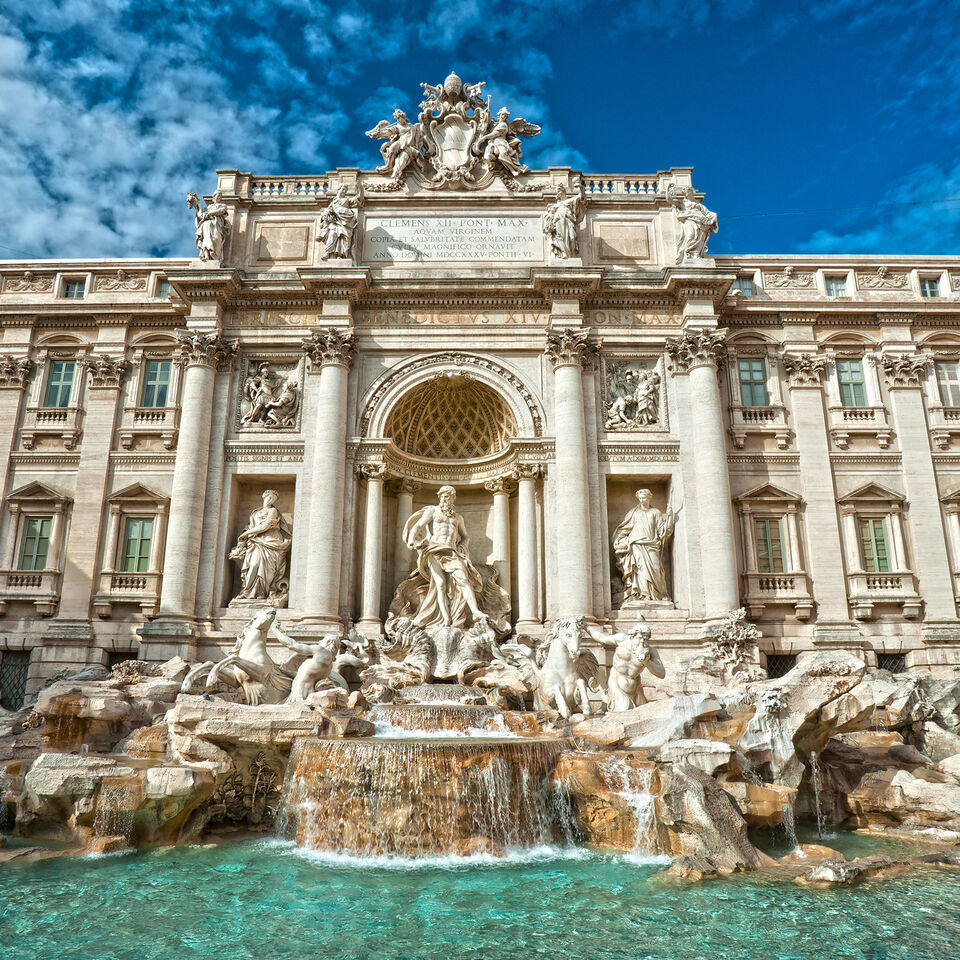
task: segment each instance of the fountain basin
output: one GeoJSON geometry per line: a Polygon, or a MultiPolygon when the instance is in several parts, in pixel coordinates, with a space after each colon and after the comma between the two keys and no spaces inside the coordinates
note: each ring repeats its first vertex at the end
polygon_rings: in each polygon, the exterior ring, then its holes
{"type": "Polygon", "coordinates": [[[552,773],[568,742],[551,738],[388,739],[378,738],[352,741],[312,738],[299,740],[293,746],[283,790],[282,830],[301,846],[322,851],[363,856],[391,855],[416,856],[491,854],[565,841],[571,837],[562,795],[552,782],[552,773]]]}

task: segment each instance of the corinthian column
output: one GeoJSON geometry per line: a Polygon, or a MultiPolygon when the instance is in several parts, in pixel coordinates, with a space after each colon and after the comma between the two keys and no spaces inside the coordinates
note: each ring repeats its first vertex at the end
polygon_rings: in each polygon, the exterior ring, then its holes
{"type": "Polygon", "coordinates": [[[484,482],[485,489],[493,493],[493,550],[492,563],[497,571],[500,584],[507,593],[511,594],[511,558],[509,495],[514,486],[512,479],[504,477],[484,482]]]}
{"type": "Polygon", "coordinates": [[[531,628],[540,623],[538,597],[539,588],[538,569],[539,548],[538,544],[537,521],[536,485],[543,471],[542,464],[518,464],[514,471],[514,478],[518,483],[517,550],[518,569],[517,574],[517,631],[531,628]]]}
{"type": "Polygon", "coordinates": [[[361,605],[361,624],[380,631],[380,605],[383,557],[382,542],[382,516],[384,479],[385,469],[383,464],[362,464],[357,467],[357,476],[366,479],[366,500],[363,557],[361,605]]]}
{"type": "Polygon", "coordinates": [[[339,621],[340,582],[344,517],[345,463],[348,378],[354,339],[350,331],[332,328],[316,331],[301,344],[311,361],[311,373],[319,376],[317,409],[310,482],[310,542],[307,558],[307,582],[306,599],[308,615],[317,619],[339,621]]]}
{"type": "Polygon", "coordinates": [[[172,486],[159,616],[191,620],[195,617],[197,586],[213,408],[215,378],[217,370],[228,370],[237,351],[237,341],[226,342],[218,332],[178,331],[179,349],[178,362],[184,367],[180,425],[172,486]]]}
{"type": "Polygon", "coordinates": [[[685,331],[681,336],[667,339],[665,348],[672,361],[673,375],[686,375],[689,380],[690,416],[695,454],[694,467],[700,527],[700,556],[704,588],[705,614],[709,618],[720,617],[739,606],[739,593],[730,488],[726,457],[726,443],[718,378],[718,367],[725,353],[723,338],[726,331],[685,331]]]}
{"type": "Polygon", "coordinates": [[[548,333],[546,352],[554,368],[554,405],[556,448],[554,531],[553,539],[557,555],[557,617],[592,616],[593,612],[589,482],[582,374],[584,366],[592,362],[597,348],[588,342],[588,331],[564,331],[548,333]]]}
{"type": "Polygon", "coordinates": [[[403,537],[403,531],[407,521],[413,512],[413,501],[414,493],[418,491],[423,485],[418,481],[405,478],[398,481],[397,497],[398,501],[394,565],[394,581],[389,587],[393,591],[399,584],[411,571],[414,561],[414,556],[403,537]]]}

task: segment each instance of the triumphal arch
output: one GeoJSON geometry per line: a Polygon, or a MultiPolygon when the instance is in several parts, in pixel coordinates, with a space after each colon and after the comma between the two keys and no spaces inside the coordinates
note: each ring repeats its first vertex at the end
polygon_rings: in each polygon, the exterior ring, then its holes
{"type": "Polygon", "coordinates": [[[228,648],[253,611],[271,605],[289,635],[309,638],[345,626],[389,644],[396,634],[425,631],[452,676],[473,644],[538,637],[558,618],[582,617],[593,632],[648,624],[669,670],[707,644],[716,623],[740,607],[760,631],[759,663],[778,673],[805,648],[845,646],[890,669],[960,666],[960,375],[960,261],[957,257],[712,256],[707,248],[719,224],[685,167],[644,175],[595,175],[565,167],[528,170],[523,148],[541,129],[453,74],[369,129],[372,165],[307,176],[269,176],[221,169],[212,195],[189,194],[183,216],[195,228],[197,257],[2,262],[0,370],[0,672],[9,702],[63,670],[130,657],[204,659],[228,648]]]}

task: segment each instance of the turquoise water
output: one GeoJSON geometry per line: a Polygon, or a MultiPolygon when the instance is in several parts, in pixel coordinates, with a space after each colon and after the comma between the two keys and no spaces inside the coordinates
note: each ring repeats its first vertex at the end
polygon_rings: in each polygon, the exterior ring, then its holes
{"type": "MultiPolygon", "coordinates": [[[[922,960],[955,957],[960,951],[960,871],[930,870],[845,890],[807,890],[795,884],[745,876],[695,885],[678,885],[655,876],[664,866],[596,854],[457,866],[375,867],[309,858],[288,845],[260,841],[79,859],[63,858],[30,864],[14,862],[0,868],[0,957],[4,960],[248,960],[356,958],[360,960],[475,958],[486,960],[644,960],[650,958],[713,960],[922,960]]],[[[857,838],[830,838],[832,846],[863,845],[857,838]]]]}

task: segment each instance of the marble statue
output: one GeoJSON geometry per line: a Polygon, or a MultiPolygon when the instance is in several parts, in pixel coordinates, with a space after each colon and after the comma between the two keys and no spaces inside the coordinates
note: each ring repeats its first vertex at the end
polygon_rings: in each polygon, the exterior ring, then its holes
{"type": "Polygon", "coordinates": [[[188,193],[187,198],[188,207],[195,211],[196,243],[200,260],[220,263],[223,258],[223,248],[226,235],[227,207],[222,201],[222,192],[218,189],[214,194],[211,204],[205,204],[197,193],[188,193]]]}
{"type": "Polygon", "coordinates": [[[565,719],[570,717],[578,706],[583,715],[590,715],[591,709],[587,685],[595,685],[600,666],[594,655],[581,647],[586,623],[582,617],[558,619],[535,652],[523,643],[507,643],[494,650],[499,660],[519,668],[533,691],[535,710],[554,709],[565,719]]]}
{"type": "Polygon", "coordinates": [[[304,701],[325,681],[329,681],[343,689],[348,690],[348,684],[336,669],[340,638],[339,633],[330,633],[317,643],[305,643],[294,640],[281,629],[279,623],[274,622],[274,632],[278,640],[285,646],[294,651],[307,657],[298,667],[292,682],[290,692],[285,702],[291,703],[304,701]]]}
{"type": "Polygon", "coordinates": [[[501,108],[497,114],[496,120],[491,127],[489,110],[485,108],[480,117],[479,127],[481,132],[477,139],[477,147],[483,147],[483,160],[489,169],[495,169],[498,164],[514,177],[526,172],[529,167],[521,162],[522,146],[520,137],[539,135],[541,127],[519,118],[509,121],[509,112],[507,108],[501,108]]]}
{"type": "Polygon", "coordinates": [[[423,591],[418,608],[412,620],[423,627],[450,626],[466,627],[469,618],[473,622],[483,621],[488,617],[478,604],[478,593],[483,589],[483,579],[468,555],[469,539],[463,518],[455,511],[456,490],[450,486],[442,486],[438,493],[438,505],[425,507],[412,515],[407,521],[403,531],[403,539],[418,555],[416,576],[422,581],[423,591]]]}
{"type": "Polygon", "coordinates": [[[655,370],[641,370],[627,369],[621,373],[617,371],[611,376],[608,388],[615,398],[607,405],[605,424],[606,430],[630,430],[657,423],[659,419],[660,385],[661,381],[659,372],[655,370]]]}
{"type": "Polygon", "coordinates": [[[221,683],[240,690],[247,705],[256,706],[264,703],[273,704],[282,702],[289,694],[291,687],[291,676],[272,659],[267,648],[267,638],[276,618],[276,608],[268,607],[257,612],[238,635],[234,646],[228,655],[216,663],[209,661],[193,666],[182,681],[181,692],[189,693],[196,679],[206,676],[205,689],[210,692],[221,683]]]}
{"type": "Polygon", "coordinates": [[[358,210],[361,200],[360,192],[351,194],[346,184],[341,184],[321,215],[320,220],[320,227],[323,243],[322,259],[349,259],[354,235],[358,222],[358,210]]]}
{"type": "Polygon", "coordinates": [[[268,603],[277,608],[286,604],[288,589],[287,571],[292,532],[276,505],[279,495],[275,490],[265,490],[262,496],[263,506],[251,515],[247,526],[240,534],[236,545],[229,557],[241,563],[241,589],[231,603],[246,602],[268,603]]]}
{"type": "Polygon", "coordinates": [[[680,232],[677,241],[677,259],[679,264],[702,259],[706,256],[709,236],[718,231],[718,216],[695,199],[692,187],[687,187],[682,191],[671,190],[668,195],[675,209],[680,228],[680,232]]]}
{"type": "Polygon", "coordinates": [[[644,622],[631,628],[629,632],[606,634],[595,627],[587,626],[587,631],[593,639],[604,646],[614,648],[613,662],[609,670],[606,690],[604,696],[608,711],[615,712],[629,710],[647,702],[643,693],[641,675],[644,669],[660,679],[665,678],[665,669],[658,651],[649,645],[651,634],[650,628],[644,622]]]}
{"type": "Polygon", "coordinates": [[[613,539],[613,547],[617,562],[621,570],[624,584],[624,600],[669,600],[664,558],[665,546],[674,529],[676,516],[670,507],[665,513],[652,506],[652,492],[648,489],[640,489],[635,493],[639,505],[631,509],[615,531],[613,539]]]}
{"type": "Polygon", "coordinates": [[[398,109],[393,112],[394,124],[384,119],[374,128],[365,133],[369,138],[387,141],[381,147],[381,153],[384,163],[376,169],[377,173],[389,176],[391,181],[399,183],[409,165],[420,158],[423,147],[423,133],[419,124],[410,124],[404,111],[398,109]]]}
{"type": "Polygon", "coordinates": [[[757,643],[763,636],[758,627],[746,620],[746,609],[742,607],[732,611],[712,629],[708,631],[712,656],[722,665],[725,682],[737,680],[749,681],[764,678],[763,672],[758,666],[757,643]]]}
{"type": "Polygon", "coordinates": [[[246,426],[256,424],[270,428],[290,427],[295,425],[297,409],[299,401],[299,382],[296,369],[283,379],[267,362],[262,362],[257,365],[256,372],[245,379],[243,391],[248,408],[241,418],[241,424],[246,426]]]}
{"type": "Polygon", "coordinates": [[[550,256],[563,259],[579,257],[579,243],[577,235],[577,225],[583,216],[583,200],[582,191],[567,197],[564,186],[558,185],[554,199],[543,216],[543,230],[550,243],[550,256]]]}

